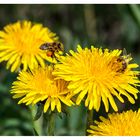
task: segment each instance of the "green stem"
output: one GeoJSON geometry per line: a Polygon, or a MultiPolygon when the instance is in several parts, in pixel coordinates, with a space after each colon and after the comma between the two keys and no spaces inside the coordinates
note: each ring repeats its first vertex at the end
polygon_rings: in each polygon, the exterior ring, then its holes
{"type": "Polygon", "coordinates": [[[31,114],[31,119],[34,132],[34,135],[41,135],[42,133],[42,118],[40,117],[41,118],[37,120],[35,121],[34,122],[34,118],[36,111],[36,106],[29,106],[29,107],[31,114]]]}
{"type": "Polygon", "coordinates": [[[48,136],[54,136],[55,124],[55,113],[53,112],[51,112],[49,116],[48,127],[48,136]]]}
{"type": "Polygon", "coordinates": [[[87,117],[86,130],[86,135],[88,135],[87,130],[89,127],[93,122],[93,110],[87,110],[87,117]]]}

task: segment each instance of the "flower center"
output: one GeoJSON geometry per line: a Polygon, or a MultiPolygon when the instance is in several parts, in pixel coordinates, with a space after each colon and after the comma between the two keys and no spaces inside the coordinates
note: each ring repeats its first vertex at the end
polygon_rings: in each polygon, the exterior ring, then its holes
{"type": "Polygon", "coordinates": [[[24,28],[22,32],[22,30],[14,33],[15,35],[16,33],[16,39],[14,34],[13,36],[13,40],[12,38],[13,41],[11,43],[12,46],[15,46],[16,49],[23,53],[29,54],[33,53],[31,54],[37,54],[35,53],[39,51],[39,46],[44,42],[41,40],[42,39],[38,37],[37,34],[33,33],[29,30],[24,30],[24,28]]]}

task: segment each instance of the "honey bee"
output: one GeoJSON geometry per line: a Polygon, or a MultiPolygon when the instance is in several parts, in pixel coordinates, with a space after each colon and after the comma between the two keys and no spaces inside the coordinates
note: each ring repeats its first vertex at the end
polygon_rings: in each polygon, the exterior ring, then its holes
{"type": "Polygon", "coordinates": [[[131,54],[127,54],[125,47],[123,50],[123,55],[118,57],[117,59],[117,63],[118,62],[122,64],[122,67],[118,70],[116,71],[119,72],[123,73],[126,69],[128,64],[131,59],[131,54]]]}
{"type": "Polygon", "coordinates": [[[62,43],[58,42],[53,42],[51,43],[45,43],[40,46],[40,49],[43,50],[47,50],[46,54],[47,54],[48,57],[50,57],[54,58],[55,57],[55,53],[59,53],[59,51],[64,51],[64,49],[62,43]]]}

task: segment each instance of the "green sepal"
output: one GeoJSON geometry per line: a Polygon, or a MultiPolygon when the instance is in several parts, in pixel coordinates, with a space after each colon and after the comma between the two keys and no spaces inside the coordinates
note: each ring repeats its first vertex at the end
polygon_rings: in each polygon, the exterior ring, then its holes
{"type": "Polygon", "coordinates": [[[39,135],[35,129],[34,127],[33,130],[33,135],[35,136],[39,136],[39,135]]]}
{"type": "Polygon", "coordinates": [[[35,121],[39,119],[41,117],[43,110],[43,104],[41,103],[39,103],[37,109],[37,111],[35,115],[33,120],[35,121]]]}

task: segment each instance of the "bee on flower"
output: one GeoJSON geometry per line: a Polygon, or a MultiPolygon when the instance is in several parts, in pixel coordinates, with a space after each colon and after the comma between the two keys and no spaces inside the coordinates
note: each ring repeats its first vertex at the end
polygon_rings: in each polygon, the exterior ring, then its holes
{"type": "Polygon", "coordinates": [[[126,96],[129,101],[133,104],[135,103],[135,99],[139,98],[138,97],[137,95],[139,91],[136,87],[137,85],[138,87],[140,82],[137,76],[140,72],[133,69],[138,67],[138,65],[134,63],[130,63],[131,59],[133,58],[129,55],[122,55],[122,50],[118,50],[118,49],[112,51],[108,49],[96,48],[92,46],[91,49],[86,48],[82,49],[80,45],[78,45],[77,50],[77,52],[70,50],[70,54],[68,54],[59,58],[60,63],[55,64],[55,69],[53,73],[57,78],[58,79],[63,79],[70,82],[67,88],[73,91],[73,95],[77,95],[76,104],[78,105],[83,101],[85,102],[85,106],[90,110],[95,109],[97,112],[100,108],[101,102],[103,102],[105,107],[106,112],[108,112],[109,108],[109,103],[115,111],[118,111],[118,108],[115,102],[114,98],[116,95],[117,99],[123,103],[124,103],[123,95],[126,96]]]}
{"type": "Polygon", "coordinates": [[[64,48],[62,43],[58,42],[53,42],[51,43],[45,43],[40,46],[41,51],[42,50],[46,50],[46,55],[49,57],[58,59],[57,58],[56,52],[58,54],[63,54],[64,48]]]}
{"type": "Polygon", "coordinates": [[[45,62],[46,60],[50,62],[56,62],[56,60],[51,58],[47,56],[45,52],[41,50],[40,49],[39,47],[46,42],[50,42],[50,43],[59,41],[58,38],[55,33],[51,32],[47,27],[43,27],[43,25],[39,23],[34,23],[30,21],[25,20],[23,21],[18,21],[14,23],[7,25],[0,31],[0,62],[6,61],[7,63],[6,68],[11,70],[11,72],[13,72],[17,71],[23,67],[22,69],[24,70],[24,71],[28,69],[32,70],[32,69],[40,67],[40,66],[44,68],[45,66],[45,62]]]}

